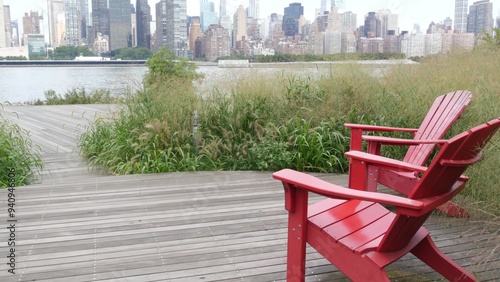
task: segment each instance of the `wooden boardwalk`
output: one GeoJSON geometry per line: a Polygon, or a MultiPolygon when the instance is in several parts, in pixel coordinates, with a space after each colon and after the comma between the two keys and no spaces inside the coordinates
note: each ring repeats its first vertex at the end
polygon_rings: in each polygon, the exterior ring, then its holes
{"type": "MultiPolygon", "coordinates": [[[[270,172],[208,172],[113,176],[98,176],[87,170],[77,155],[76,145],[66,142],[76,136],[86,119],[73,106],[39,107],[8,107],[1,114],[12,119],[12,109],[22,113],[17,123],[29,129],[44,149],[44,159],[51,162],[52,174],[45,176],[39,184],[16,189],[16,275],[8,274],[7,256],[9,252],[6,239],[9,235],[6,226],[7,190],[0,190],[0,201],[5,210],[1,213],[0,246],[0,281],[255,281],[284,281],[286,265],[286,213],[283,208],[283,191],[280,183],[272,179],[270,172]],[[41,134],[47,128],[61,134],[54,138],[41,134]],[[43,116],[45,110],[51,113],[47,118],[43,116]]],[[[472,219],[460,220],[434,215],[426,224],[439,247],[460,264],[476,274],[480,281],[500,281],[500,263],[498,231],[472,219]]],[[[442,279],[439,275],[411,255],[387,267],[393,281],[432,281],[442,279]]],[[[349,281],[345,277],[313,250],[308,248],[307,281],[349,281]]],[[[345,185],[346,177],[342,175],[319,174],[322,179],[345,185]]],[[[86,113],[107,111],[106,106],[82,106],[86,113]]]]}

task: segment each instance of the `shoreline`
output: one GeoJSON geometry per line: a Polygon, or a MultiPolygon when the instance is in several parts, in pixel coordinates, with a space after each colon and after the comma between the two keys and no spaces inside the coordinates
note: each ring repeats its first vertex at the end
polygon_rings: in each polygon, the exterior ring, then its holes
{"type": "MultiPolygon", "coordinates": [[[[264,63],[250,62],[244,65],[238,64],[233,66],[229,65],[222,66],[216,62],[189,61],[198,66],[228,68],[280,68],[285,66],[288,68],[327,68],[335,65],[348,64],[356,64],[377,66],[403,64],[418,64],[418,63],[408,59],[391,59],[389,60],[357,60],[335,61],[323,61],[301,62],[278,62],[264,63]]],[[[6,60],[0,61],[0,68],[5,67],[65,67],[69,66],[82,67],[106,67],[110,66],[117,67],[144,67],[146,60],[113,60],[91,61],[61,60],[56,60],[52,61],[48,60],[23,60],[14,60],[10,61],[6,60]]]]}

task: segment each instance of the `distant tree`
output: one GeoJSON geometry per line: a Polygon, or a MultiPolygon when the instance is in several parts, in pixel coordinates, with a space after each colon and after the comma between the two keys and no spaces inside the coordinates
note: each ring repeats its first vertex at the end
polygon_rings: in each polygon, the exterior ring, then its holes
{"type": "Polygon", "coordinates": [[[174,52],[170,50],[166,47],[162,47],[144,64],[149,68],[144,78],[144,84],[146,87],[163,85],[165,83],[169,84],[169,79],[174,79],[188,81],[192,82],[200,76],[196,73],[196,65],[192,63],[188,62],[186,58],[179,58],[175,56],[174,52]]]}
{"type": "Polygon", "coordinates": [[[72,60],[76,58],[74,57],[80,56],[80,54],[83,56],[96,56],[85,46],[80,46],[76,47],[72,46],[61,46],[54,49],[54,51],[50,50],[49,51],[48,53],[49,59],[56,60],[72,60]]]}
{"type": "Polygon", "coordinates": [[[45,60],[46,58],[47,57],[37,54],[34,54],[30,55],[29,59],[32,60],[45,60]]]}
{"type": "Polygon", "coordinates": [[[23,56],[11,56],[1,57],[0,55],[0,60],[27,60],[27,58],[23,56]]]}
{"type": "Polygon", "coordinates": [[[114,58],[118,59],[127,60],[146,60],[152,57],[154,53],[150,50],[144,47],[126,47],[128,48],[123,48],[112,51],[114,52],[114,58]]]}
{"type": "Polygon", "coordinates": [[[494,34],[493,36],[485,31],[483,29],[482,36],[481,40],[485,42],[486,46],[494,48],[500,48],[500,28],[494,28],[494,34]]]}

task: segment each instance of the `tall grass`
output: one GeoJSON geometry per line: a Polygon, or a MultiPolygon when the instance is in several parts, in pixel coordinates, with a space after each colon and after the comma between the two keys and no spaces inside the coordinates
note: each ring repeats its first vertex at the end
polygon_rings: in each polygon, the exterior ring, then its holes
{"type": "MultiPolygon", "coordinates": [[[[286,167],[307,171],[335,172],[346,173],[347,159],[342,155],[349,147],[349,132],[342,126],[345,122],[404,127],[418,127],[436,97],[442,94],[458,90],[469,90],[473,92],[473,101],[449,133],[448,137],[500,116],[500,63],[500,50],[479,49],[472,52],[438,56],[426,59],[420,64],[394,66],[381,77],[373,77],[359,64],[334,65],[329,74],[317,79],[284,74],[262,75],[257,74],[224,84],[224,90],[215,88],[201,97],[195,94],[191,75],[174,75],[179,70],[193,71],[190,67],[165,64],[177,71],[169,74],[161,71],[149,75],[144,90],[128,98],[123,106],[111,120],[99,120],[90,131],[83,135],[81,141],[82,152],[95,164],[103,165],[115,174],[205,170],[264,170],[271,171],[286,167]],[[192,116],[195,110],[199,115],[199,121],[192,116]]],[[[485,159],[467,172],[472,177],[465,194],[490,211],[500,213],[500,167],[496,163],[500,159],[499,136],[495,136],[487,148],[485,159]]],[[[407,148],[392,148],[383,151],[390,157],[401,158],[407,148]]]]}
{"type": "Polygon", "coordinates": [[[112,97],[109,90],[100,89],[89,92],[83,88],[74,88],[65,92],[64,95],[58,94],[53,90],[44,91],[45,100],[43,101],[39,99],[34,102],[35,105],[55,105],[78,104],[103,104],[116,103],[119,99],[112,97]]]}
{"type": "Polygon", "coordinates": [[[43,165],[40,154],[39,148],[35,147],[30,139],[28,133],[17,125],[5,119],[0,114],[0,188],[4,188],[13,183],[16,187],[18,186],[27,185],[32,183],[37,173],[41,170],[43,165]],[[11,178],[10,180],[7,172],[13,168],[15,171],[14,183],[11,178]]]}

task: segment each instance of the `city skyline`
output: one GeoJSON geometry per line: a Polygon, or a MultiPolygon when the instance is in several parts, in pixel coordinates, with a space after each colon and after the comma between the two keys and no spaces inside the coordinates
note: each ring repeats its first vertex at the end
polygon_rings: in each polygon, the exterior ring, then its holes
{"type": "MultiPolygon", "coordinates": [[[[455,21],[455,0],[442,0],[438,1],[424,0],[417,1],[407,0],[374,0],[369,2],[360,0],[344,0],[345,9],[342,11],[352,11],[358,15],[357,22],[357,26],[362,25],[365,15],[369,12],[376,12],[382,9],[390,9],[392,13],[399,14],[399,24],[400,30],[406,30],[411,31],[415,23],[420,25],[421,29],[425,30],[431,22],[442,22],[447,16],[455,21]]],[[[3,4],[10,6],[11,16],[12,21],[18,19],[21,23],[23,15],[31,10],[40,12],[43,17],[43,33],[48,37],[48,27],[47,0],[41,0],[3,0],[3,4]]],[[[280,0],[260,2],[260,16],[263,18],[267,17],[272,13],[283,14],[283,10],[291,3],[296,2],[302,3],[304,7],[304,15],[307,20],[314,21],[314,11],[320,8],[322,0],[306,1],[280,0]]],[[[249,6],[249,1],[233,0],[225,0],[227,7],[227,14],[232,17],[238,6],[243,3],[245,8],[249,6]]],[[[192,16],[199,16],[200,0],[187,0],[187,15],[192,16]]],[[[493,19],[500,15],[500,0],[490,0],[493,5],[493,19]]],[[[159,0],[147,0],[151,8],[151,14],[155,15],[155,7],[159,0]]],[[[215,11],[220,12],[219,4],[221,0],[214,0],[215,7],[215,11]]],[[[470,7],[475,1],[469,1],[468,6],[470,7]]],[[[135,0],[129,1],[135,5],[135,0]]]]}

